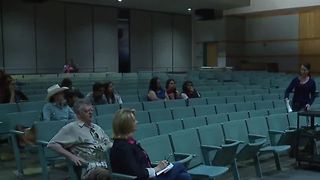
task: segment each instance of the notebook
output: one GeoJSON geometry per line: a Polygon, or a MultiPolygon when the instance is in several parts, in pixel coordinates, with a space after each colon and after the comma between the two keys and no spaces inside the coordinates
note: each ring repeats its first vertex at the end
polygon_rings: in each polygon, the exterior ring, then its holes
{"type": "Polygon", "coordinates": [[[158,176],[163,173],[165,173],[171,170],[174,166],[171,162],[167,167],[160,171],[155,174],[158,176]]]}

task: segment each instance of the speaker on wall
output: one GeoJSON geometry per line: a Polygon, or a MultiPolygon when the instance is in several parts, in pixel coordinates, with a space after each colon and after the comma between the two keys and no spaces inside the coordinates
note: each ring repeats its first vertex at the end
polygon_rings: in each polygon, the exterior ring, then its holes
{"type": "Polygon", "coordinates": [[[200,21],[203,20],[210,20],[221,19],[223,16],[223,12],[222,10],[210,9],[196,9],[195,12],[195,19],[200,21]]]}

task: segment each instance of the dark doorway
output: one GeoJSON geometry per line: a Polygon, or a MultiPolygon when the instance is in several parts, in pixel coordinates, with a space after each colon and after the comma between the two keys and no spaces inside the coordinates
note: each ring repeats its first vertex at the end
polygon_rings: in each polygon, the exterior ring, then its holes
{"type": "Polygon", "coordinates": [[[129,14],[130,16],[129,10],[123,9],[125,10],[119,10],[118,19],[118,41],[119,61],[119,72],[124,73],[130,72],[130,48],[129,25],[129,14]]]}

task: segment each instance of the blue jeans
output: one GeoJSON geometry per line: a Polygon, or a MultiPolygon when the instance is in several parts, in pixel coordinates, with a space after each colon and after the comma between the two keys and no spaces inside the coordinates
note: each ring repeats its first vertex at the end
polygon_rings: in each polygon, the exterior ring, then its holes
{"type": "Polygon", "coordinates": [[[183,165],[182,163],[174,163],[174,167],[171,170],[166,173],[162,174],[159,176],[155,178],[152,179],[156,180],[190,180],[192,179],[190,175],[188,174],[186,169],[183,165]]]}

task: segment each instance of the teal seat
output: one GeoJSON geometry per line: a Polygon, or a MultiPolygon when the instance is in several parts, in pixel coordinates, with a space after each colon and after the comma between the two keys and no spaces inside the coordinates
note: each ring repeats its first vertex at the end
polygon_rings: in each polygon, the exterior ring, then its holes
{"type": "Polygon", "coordinates": [[[220,114],[212,115],[208,115],[207,118],[207,122],[208,126],[210,124],[223,123],[228,121],[228,114],[226,113],[222,113],[220,114]]]}
{"type": "Polygon", "coordinates": [[[187,100],[188,106],[194,106],[203,105],[207,105],[207,99],[205,98],[192,98],[187,100]]]}
{"type": "Polygon", "coordinates": [[[202,105],[200,106],[194,106],[195,114],[197,116],[205,116],[209,115],[216,114],[215,107],[214,105],[202,105]]]}
{"type": "Polygon", "coordinates": [[[149,113],[146,111],[136,111],[135,114],[136,119],[138,122],[138,124],[150,123],[151,122],[150,119],[149,113]]]}
{"type": "Polygon", "coordinates": [[[234,177],[234,179],[240,179],[236,161],[237,148],[238,148],[240,142],[236,142],[228,144],[225,143],[225,140],[222,128],[220,124],[211,124],[211,125],[200,127],[198,129],[198,133],[200,140],[202,146],[206,146],[215,147],[217,151],[213,152],[207,152],[206,149],[202,149],[203,154],[205,158],[206,162],[207,166],[208,165],[229,166],[230,164],[234,177]]]}
{"type": "Polygon", "coordinates": [[[43,107],[46,102],[47,101],[35,101],[33,102],[22,102],[18,104],[19,108],[21,112],[26,111],[36,111],[41,112],[43,107]]]}
{"type": "Polygon", "coordinates": [[[183,155],[175,153],[173,151],[170,140],[168,135],[158,135],[160,136],[156,136],[143,139],[139,141],[139,142],[141,146],[147,153],[149,157],[152,164],[157,164],[157,162],[167,159],[170,162],[176,161],[183,163],[187,163],[192,159],[192,155],[183,155]],[[158,150],[161,149],[161,151],[158,150]]]}
{"type": "MultiPolygon", "coordinates": [[[[27,112],[22,112],[10,113],[6,115],[5,119],[7,120],[8,124],[8,129],[10,133],[10,137],[14,154],[17,168],[17,174],[19,177],[23,177],[23,166],[20,155],[22,151],[19,149],[18,142],[18,136],[22,135],[25,133],[20,131],[16,130],[17,126],[26,127],[27,127],[31,128],[36,121],[40,121],[40,113],[36,111],[29,111],[27,112]]],[[[30,147],[34,149],[36,147],[30,147]]]]}
{"type": "Polygon", "coordinates": [[[253,89],[253,94],[268,94],[269,93],[269,89],[253,89]]]}
{"type": "Polygon", "coordinates": [[[275,100],[273,101],[274,107],[275,108],[286,108],[286,105],[284,100],[283,99],[281,100],[275,100]]]}
{"type": "Polygon", "coordinates": [[[119,104],[106,104],[104,105],[99,105],[95,106],[96,111],[96,115],[99,116],[109,114],[113,114],[120,109],[120,108],[119,104]]]}
{"type": "Polygon", "coordinates": [[[265,142],[265,140],[263,141],[255,142],[251,141],[247,132],[247,129],[245,120],[240,120],[236,121],[232,121],[224,123],[222,124],[226,140],[226,142],[236,142],[240,141],[241,143],[237,151],[237,161],[242,161],[246,160],[253,159],[255,166],[256,174],[258,177],[262,177],[262,173],[260,164],[258,156],[259,151],[265,142]]]}
{"type": "Polygon", "coordinates": [[[244,103],[237,103],[235,104],[237,112],[246,111],[255,110],[255,107],[253,102],[248,102],[244,103]]]}
{"type": "Polygon", "coordinates": [[[121,104],[121,108],[125,108],[134,109],[137,111],[143,111],[143,107],[142,103],[138,102],[132,102],[130,103],[125,103],[121,104]]]}
{"type": "Polygon", "coordinates": [[[287,113],[287,108],[286,107],[282,107],[282,108],[269,109],[269,111],[268,109],[269,115],[278,114],[283,114],[287,113]]]}
{"type": "Polygon", "coordinates": [[[186,107],[186,101],[183,99],[176,99],[178,100],[173,100],[165,101],[165,104],[166,108],[182,107],[186,107]]]}
{"type": "Polygon", "coordinates": [[[283,93],[287,90],[284,88],[270,88],[269,90],[270,94],[285,94],[283,93]]]}
{"type": "Polygon", "coordinates": [[[252,95],[253,91],[252,93],[252,90],[248,89],[244,90],[240,90],[236,91],[236,93],[239,97],[240,96],[252,95]]]}
{"type": "Polygon", "coordinates": [[[211,105],[218,104],[226,104],[226,98],[224,97],[209,97],[207,98],[207,102],[210,106],[211,103],[211,105]]]}
{"type": "Polygon", "coordinates": [[[219,104],[215,106],[215,107],[217,114],[224,113],[236,112],[235,105],[236,104],[219,104]]]}
{"type": "Polygon", "coordinates": [[[271,115],[267,117],[268,126],[269,128],[270,140],[273,146],[274,145],[290,145],[294,143],[295,135],[295,130],[291,129],[290,130],[289,123],[287,118],[287,114],[274,114],[276,115],[271,115]]]}
{"type": "Polygon", "coordinates": [[[218,92],[208,91],[210,92],[204,92],[202,93],[202,97],[217,97],[218,96],[218,92]]]}
{"type": "Polygon", "coordinates": [[[249,117],[249,116],[248,112],[244,111],[240,111],[242,112],[234,112],[228,113],[229,121],[239,120],[248,119],[249,117]]]}
{"type": "MultiPolygon", "coordinates": [[[[19,111],[18,106],[17,104],[13,103],[11,104],[0,104],[0,114],[3,115],[4,115],[8,113],[12,113],[17,112],[19,111]]],[[[3,117],[5,116],[1,116],[3,117]]]]}
{"type": "Polygon", "coordinates": [[[157,109],[155,110],[150,110],[149,113],[151,122],[157,122],[161,121],[172,120],[173,118],[172,119],[172,114],[170,109],[157,109]]]}
{"type": "Polygon", "coordinates": [[[98,125],[105,131],[111,129],[112,129],[113,120],[114,116],[114,114],[106,114],[108,115],[104,115],[95,117],[97,125],[98,125]]]}
{"type": "Polygon", "coordinates": [[[153,101],[147,102],[143,102],[144,110],[150,110],[159,109],[163,109],[165,108],[164,101],[162,100],[158,100],[160,101],[153,101]]]}
{"type": "Polygon", "coordinates": [[[264,101],[277,100],[281,99],[280,98],[280,95],[278,94],[263,94],[262,97],[264,101]]]}
{"type": "Polygon", "coordinates": [[[256,103],[255,101],[255,106],[256,110],[268,109],[272,109],[274,108],[273,105],[273,101],[257,101],[256,103]]]}
{"type": "MultiPolygon", "coordinates": [[[[139,102],[140,100],[138,95],[125,95],[126,96],[121,96],[122,101],[125,103],[139,102]]],[[[137,92],[135,93],[137,94],[137,92]]]]}
{"type": "Polygon", "coordinates": [[[37,95],[29,95],[27,96],[30,102],[37,101],[43,101],[45,99],[46,95],[47,94],[39,94],[37,95]]]}
{"type": "MultiPolygon", "coordinates": [[[[290,128],[291,129],[296,129],[297,127],[297,112],[292,112],[287,114],[289,122],[290,128]]],[[[299,126],[302,127],[306,127],[308,125],[307,120],[307,118],[305,117],[300,117],[299,122],[299,126]]]]}
{"type": "MultiPolygon", "coordinates": [[[[196,129],[186,129],[188,130],[178,131],[170,134],[171,143],[173,147],[175,153],[191,155],[195,156],[194,157],[186,166],[188,168],[188,172],[192,177],[193,179],[200,178],[213,179],[224,174],[228,171],[228,168],[223,166],[211,166],[205,165],[205,161],[202,153],[202,149],[200,143],[197,133],[196,129]],[[186,142],[186,137],[188,137],[187,140],[186,142]]],[[[208,151],[211,147],[207,147],[208,151]]],[[[212,150],[216,150],[213,147],[212,150]]]]}
{"type": "Polygon", "coordinates": [[[183,128],[182,121],[180,120],[167,120],[169,121],[165,121],[159,122],[157,123],[158,129],[160,135],[162,134],[166,134],[180,130],[184,129],[183,128]]]}
{"type": "Polygon", "coordinates": [[[284,145],[272,146],[271,143],[268,130],[268,126],[267,123],[266,118],[262,117],[258,117],[254,118],[246,120],[249,136],[253,140],[266,139],[266,141],[264,145],[260,150],[260,154],[269,153],[273,153],[275,161],[276,166],[278,170],[281,170],[280,160],[279,158],[279,154],[282,153],[288,152],[288,151],[291,147],[288,145],[284,145]]]}
{"type": "Polygon", "coordinates": [[[227,96],[226,99],[227,103],[239,103],[244,102],[244,96],[227,96]]]}
{"type": "Polygon", "coordinates": [[[263,116],[264,117],[269,115],[268,110],[266,109],[263,109],[259,110],[255,110],[249,111],[249,116],[250,118],[255,117],[259,117],[263,116]]]}
{"type": "Polygon", "coordinates": [[[49,142],[58,131],[65,125],[66,125],[66,121],[48,121],[44,122],[36,122],[34,126],[35,126],[38,151],[39,158],[42,170],[43,179],[48,180],[49,180],[49,175],[48,171],[47,166],[53,164],[57,161],[63,161],[66,159],[65,158],[53,151],[47,148],[47,146],[49,142]]]}
{"type": "Polygon", "coordinates": [[[145,123],[147,124],[142,124],[138,125],[137,130],[138,131],[136,131],[134,136],[136,140],[140,140],[148,137],[151,137],[159,135],[156,123],[145,123]]]}
{"type": "Polygon", "coordinates": [[[184,118],[183,121],[183,125],[184,129],[194,128],[202,126],[205,126],[207,122],[206,121],[206,117],[204,116],[198,116],[200,117],[196,117],[184,118]]]}
{"type": "Polygon", "coordinates": [[[232,90],[227,90],[223,91],[219,91],[218,95],[219,93],[219,96],[223,97],[221,96],[235,96],[236,95],[236,91],[232,90]]]}
{"type": "Polygon", "coordinates": [[[246,102],[253,102],[262,101],[262,96],[260,95],[248,95],[250,96],[246,96],[244,97],[246,102]]]}
{"type": "Polygon", "coordinates": [[[176,108],[172,108],[172,111],[173,119],[178,119],[190,117],[195,117],[195,115],[193,107],[178,107],[176,108]]]}

